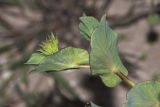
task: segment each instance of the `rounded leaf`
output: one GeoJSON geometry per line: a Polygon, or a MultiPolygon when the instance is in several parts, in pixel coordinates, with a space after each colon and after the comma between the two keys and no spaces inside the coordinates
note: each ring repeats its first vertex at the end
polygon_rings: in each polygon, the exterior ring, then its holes
{"type": "Polygon", "coordinates": [[[37,67],[36,71],[40,72],[47,71],[59,71],[67,69],[78,68],[82,65],[88,65],[89,61],[89,56],[87,51],[83,49],[75,48],[68,47],[70,48],[66,48],[61,50],[57,52],[52,55],[48,56],[43,63],[42,63],[37,67]]]}
{"type": "Polygon", "coordinates": [[[124,104],[123,107],[160,107],[160,82],[156,81],[147,81],[145,82],[139,83],[132,88],[129,92],[127,96],[128,101],[126,101],[128,102],[124,104]]]}
{"type": "Polygon", "coordinates": [[[117,34],[111,29],[106,21],[106,17],[104,16],[103,16],[100,22],[100,24],[96,30],[91,38],[91,45],[90,62],[91,70],[93,75],[100,75],[100,76],[105,84],[106,85],[109,87],[113,87],[117,85],[121,80],[115,73],[117,72],[121,72],[125,75],[129,74],[128,73],[127,69],[124,67],[119,57],[117,45],[117,34]]]}
{"type": "Polygon", "coordinates": [[[87,40],[91,40],[90,39],[93,34],[95,30],[98,26],[99,24],[98,20],[93,17],[89,16],[83,16],[81,17],[80,18],[80,25],[79,23],[80,32],[87,40]]]}

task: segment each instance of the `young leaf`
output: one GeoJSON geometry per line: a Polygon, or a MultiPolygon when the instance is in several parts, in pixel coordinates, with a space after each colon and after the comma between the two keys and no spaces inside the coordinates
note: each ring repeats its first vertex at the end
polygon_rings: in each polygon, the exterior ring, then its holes
{"type": "Polygon", "coordinates": [[[89,16],[84,16],[80,17],[80,22],[79,29],[80,27],[80,32],[87,40],[91,40],[90,39],[93,34],[95,30],[98,26],[99,24],[98,20],[93,17],[89,16]]]}
{"type": "Polygon", "coordinates": [[[95,75],[99,74],[106,86],[111,87],[113,87],[117,85],[121,80],[115,73],[117,72],[121,72],[125,75],[129,74],[128,73],[126,69],[123,65],[119,57],[117,46],[117,34],[114,32],[112,30],[108,25],[107,21],[106,23],[106,18],[107,17],[103,16],[100,22],[100,24],[91,38],[91,45],[90,62],[91,70],[93,75],[95,75]]]}
{"type": "Polygon", "coordinates": [[[128,102],[124,104],[123,107],[160,107],[160,82],[154,81],[149,81],[145,82],[139,83],[132,88],[129,92],[127,96],[128,101],[126,101],[128,102]]]}
{"type": "Polygon", "coordinates": [[[74,48],[68,47],[70,48],[66,48],[46,58],[44,62],[39,65],[36,70],[36,71],[40,72],[47,71],[59,71],[67,69],[78,68],[82,65],[88,65],[89,61],[89,57],[88,52],[82,49],[74,48]]]}
{"type": "Polygon", "coordinates": [[[39,51],[45,55],[50,55],[58,51],[59,50],[58,45],[58,40],[55,38],[53,33],[52,32],[48,39],[44,42],[42,42],[41,46],[40,44],[41,49],[39,51]]]}
{"type": "Polygon", "coordinates": [[[44,60],[45,56],[40,53],[33,53],[30,58],[25,64],[39,64],[44,60]]]}

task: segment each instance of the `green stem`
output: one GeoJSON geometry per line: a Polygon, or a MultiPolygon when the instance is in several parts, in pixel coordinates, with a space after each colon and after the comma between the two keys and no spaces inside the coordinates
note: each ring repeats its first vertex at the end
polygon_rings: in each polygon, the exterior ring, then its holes
{"type": "Polygon", "coordinates": [[[134,87],[136,83],[131,80],[126,76],[122,73],[120,72],[116,72],[117,77],[118,76],[125,82],[132,87],[134,87]]]}

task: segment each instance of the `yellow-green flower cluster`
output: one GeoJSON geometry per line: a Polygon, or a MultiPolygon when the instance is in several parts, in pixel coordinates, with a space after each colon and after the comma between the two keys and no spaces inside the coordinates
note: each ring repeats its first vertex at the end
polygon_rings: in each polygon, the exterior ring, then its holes
{"type": "Polygon", "coordinates": [[[50,55],[58,51],[59,49],[58,45],[58,41],[55,37],[53,33],[52,32],[45,42],[42,42],[41,46],[40,44],[41,49],[39,51],[45,55],[50,55]]]}

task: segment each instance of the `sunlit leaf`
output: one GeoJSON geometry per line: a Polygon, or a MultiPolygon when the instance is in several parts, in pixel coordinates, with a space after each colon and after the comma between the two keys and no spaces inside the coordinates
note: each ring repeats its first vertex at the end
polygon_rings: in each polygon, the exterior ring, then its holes
{"type": "Polygon", "coordinates": [[[154,81],[147,81],[145,82],[139,83],[132,88],[129,92],[127,96],[128,101],[126,101],[128,102],[124,104],[123,107],[160,107],[160,82],[154,81]]]}
{"type": "Polygon", "coordinates": [[[58,41],[55,37],[53,33],[52,32],[48,39],[44,42],[42,42],[41,46],[40,44],[41,49],[39,51],[45,55],[50,55],[58,51],[59,49],[58,45],[58,41]]]}
{"type": "Polygon", "coordinates": [[[91,47],[90,60],[90,64],[93,76],[94,75],[100,75],[100,76],[105,84],[109,87],[113,87],[117,85],[121,80],[115,73],[117,72],[121,72],[125,75],[129,74],[128,73],[126,69],[123,65],[119,57],[117,45],[117,34],[111,29],[106,21],[106,17],[104,16],[103,16],[100,22],[100,24],[91,38],[91,47]]]}
{"type": "Polygon", "coordinates": [[[95,30],[98,26],[99,24],[98,20],[93,17],[89,16],[84,16],[80,17],[80,22],[79,29],[80,27],[80,32],[87,40],[91,40],[90,39],[93,34],[95,30]]]}
{"type": "Polygon", "coordinates": [[[33,53],[30,58],[25,64],[39,64],[43,61],[46,56],[45,56],[40,53],[33,53]]]}
{"type": "Polygon", "coordinates": [[[46,71],[57,71],[73,68],[78,68],[82,65],[88,65],[89,61],[89,57],[88,52],[82,49],[77,48],[73,48],[69,47],[70,48],[66,48],[46,58],[44,62],[39,65],[36,70],[37,71],[41,72],[46,71]]]}

